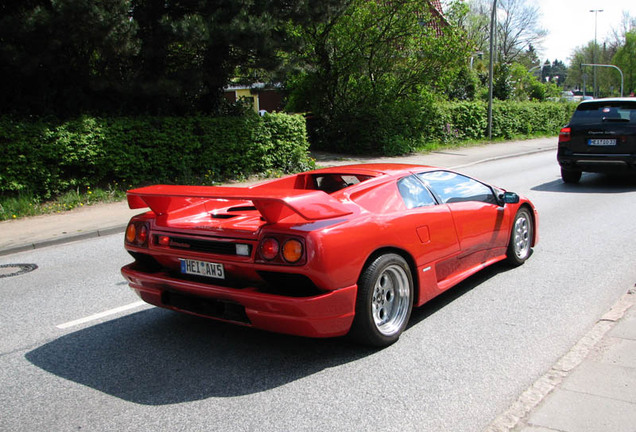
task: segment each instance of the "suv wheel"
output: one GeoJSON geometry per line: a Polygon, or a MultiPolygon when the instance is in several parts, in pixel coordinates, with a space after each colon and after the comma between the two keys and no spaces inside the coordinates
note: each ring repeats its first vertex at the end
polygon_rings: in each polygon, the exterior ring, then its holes
{"type": "Polygon", "coordinates": [[[582,175],[582,171],[580,170],[576,170],[561,168],[561,176],[564,183],[573,184],[578,183],[582,175]]]}

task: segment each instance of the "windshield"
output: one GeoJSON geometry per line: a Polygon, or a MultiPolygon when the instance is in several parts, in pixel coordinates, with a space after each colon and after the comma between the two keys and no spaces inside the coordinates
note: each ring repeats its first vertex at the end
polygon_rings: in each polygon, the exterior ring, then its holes
{"type": "Polygon", "coordinates": [[[626,101],[600,101],[591,103],[583,103],[578,106],[570,122],[571,125],[579,125],[605,123],[615,122],[620,123],[636,124],[636,102],[626,101]]]}

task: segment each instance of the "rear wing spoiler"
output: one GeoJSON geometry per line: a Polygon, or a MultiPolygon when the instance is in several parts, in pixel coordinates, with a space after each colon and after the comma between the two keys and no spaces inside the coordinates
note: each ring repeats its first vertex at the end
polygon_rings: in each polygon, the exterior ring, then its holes
{"type": "Polygon", "coordinates": [[[132,209],[148,207],[159,216],[187,207],[211,200],[223,201],[228,200],[250,201],[268,223],[275,223],[294,213],[309,221],[313,221],[345,216],[352,213],[351,209],[323,191],[311,190],[295,190],[291,189],[279,190],[273,189],[263,190],[235,187],[197,186],[156,185],[131,190],[127,192],[128,205],[132,209]]]}

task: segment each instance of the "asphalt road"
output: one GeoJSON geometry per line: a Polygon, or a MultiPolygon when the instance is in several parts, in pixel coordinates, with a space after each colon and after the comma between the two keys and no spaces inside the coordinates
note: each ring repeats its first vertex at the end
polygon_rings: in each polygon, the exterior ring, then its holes
{"type": "Polygon", "coordinates": [[[464,167],[461,171],[530,197],[541,211],[540,242],[529,262],[514,270],[500,264],[485,270],[413,313],[411,324],[398,343],[384,350],[364,349],[341,339],[315,340],[276,335],[190,317],[139,304],[118,271],[128,260],[119,234],[1,257],[0,264],[32,263],[39,268],[23,275],[0,278],[0,431],[203,431],[361,430],[410,431],[481,431],[559,358],[636,282],[636,224],[636,180],[585,174],[580,185],[563,185],[553,153],[544,153],[464,167]]]}

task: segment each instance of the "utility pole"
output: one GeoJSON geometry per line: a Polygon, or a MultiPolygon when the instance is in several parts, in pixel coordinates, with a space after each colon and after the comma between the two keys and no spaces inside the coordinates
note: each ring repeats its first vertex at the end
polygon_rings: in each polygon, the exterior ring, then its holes
{"type": "MultiPolygon", "coordinates": [[[[596,56],[598,50],[597,39],[597,17],[599,12],[603,12],[603,10],[598,9],[589,10],[595,14],[595,26],[593,56],[593,64],[597,63],[596,56]]],[[[593,70],[593,94],[594,98],[597,98],[597,78],[596,67],[593,70]]]]}
{"type": "Polygon", "coordinates": [[[492,114],[493,92],[493,80],[494,58],[494,51],[495,49],[494,38],[496,23],[496,18],[497,0],[493,0],[493,4],[491,13],[490,32],[490,50],[489,73],[489,89],[488,112],[488,116],[487,135],[489,140],[492,139],[492,114]]]}

